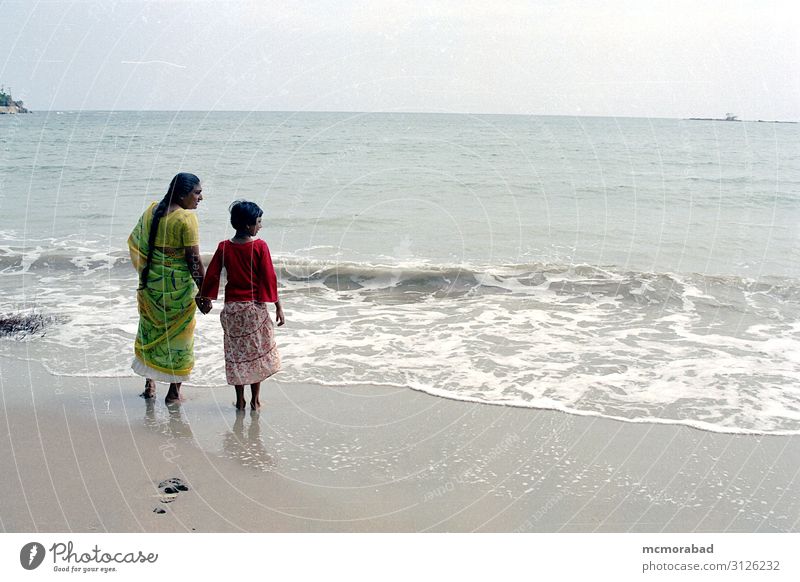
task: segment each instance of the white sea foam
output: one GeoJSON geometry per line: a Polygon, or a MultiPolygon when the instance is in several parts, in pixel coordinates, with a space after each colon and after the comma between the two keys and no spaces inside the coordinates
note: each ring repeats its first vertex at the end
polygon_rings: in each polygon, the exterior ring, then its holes
{"type": "MultiPolygon", "coordinates": [[[[778,315],[767,323],[743,301],[732,318],[715,295],[698,287],[704,280],[689,281],[686,277],[551,266],[534,274],[518,267],[487,273],[457,271],[471,284],[472,293],[454,292],[446,269],[405,270],[346,265],[340,269],[358,288],[341,290],[330,284],[331,271],[308,264],[309,277],[284,282],[283,293],[289,324],[277,332],[285,367],[279,379],[339,385],[368,384],[406,386],[441,396],[484,403],[554,409],[639,422],[670,422],[729,432],[800,432],[800,325],[787,316],[796,312],[797,302],[760,290],[761,310],[778,315]],[[758,318],[757,324],[743,325],[740,313],[758,318]]],[[[82,271],[83,275],[46,273],[36,291],[37,305],[69,319],[35,341],[49,370],[65,375],[130,376],[130,354],[137,323],[133,273],[115,275],[109,271],[82,271]]],[[[195,385],[224,385],[218,306],[208,317],[197,316],[195,385]]],[[[727,286],[752,287],[752,282],[729,280],[727,286]]],[[[21,305],[29,298],[22,292],[11,300],[21,305]]],[[[723,289],[729,300],[742,289],[723,289]]]]}

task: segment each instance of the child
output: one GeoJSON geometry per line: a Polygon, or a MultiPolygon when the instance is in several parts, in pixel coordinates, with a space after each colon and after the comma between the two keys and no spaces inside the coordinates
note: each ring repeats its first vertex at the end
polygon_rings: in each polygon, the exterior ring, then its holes
{"type": "Polygon", "coordinates": [[[274,327],[267,308],[267,303],[275,303],[277,325],[281,326],[286,322],[277,291],[277,281],[267,244],[256,236],[260,229],[263,212],[256,203],[245,201],[236,201],[230,206],[231,224],[236,231],[234,238],[220,242],[207,270],[198,299],[203,311],[211,310],[211,300],[217,298],[222,267],[226,269],[225,303],[220,319],[223,328],[226,376],[228,383],[235,385],[237,410],[245,409],[244,384],[251,384],[251,407],[254,411],[260,408],[260,382],[280,370],[280,359],[274,339],[274,327]]]}

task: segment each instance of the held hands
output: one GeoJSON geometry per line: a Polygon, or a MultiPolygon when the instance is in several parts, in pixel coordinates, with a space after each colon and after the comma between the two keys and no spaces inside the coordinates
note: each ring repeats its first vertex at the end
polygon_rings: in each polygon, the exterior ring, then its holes
{"type": "MultiPolygon", "coordinates": [[[[212,309],[212,301],[206,297],[197,296],[195,299],[198,309],[204,314],[208,314],[212,309]]],[[[285,324],[285,316],[281,305],[277,302],[276,307],[276,317],[277,325],[281,326],[285,324]]]]}
{"type": "Polygon", "coordinates": [[[212,309],[212,301],[206,297],[197,296],[195,299],[198,309],[204,314],[208,314],[212,309]]]}

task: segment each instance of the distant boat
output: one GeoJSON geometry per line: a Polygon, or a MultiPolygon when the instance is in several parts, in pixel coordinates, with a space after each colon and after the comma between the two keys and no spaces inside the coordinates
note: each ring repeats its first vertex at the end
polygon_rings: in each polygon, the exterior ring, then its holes
{"type": "MultiPolygon", "coordinates": [[[[738,118],[738,115],[731,113],[726,113],[724,118],[695,118],[697,117],[687,118],[690,120],[713,121],[741,122],[742,120],[738,118]]],[[[793,121],[777,121],[771,120],[769,121],[760,119],[756,122],[763,123],[774,123],[791,124],[795,124],[799,122],[793,121]]]]}
{"type": "Polygon", "coordinates": [[[694,120],[715,121],[726,121],[739,122],[743,120],[738,119],[737,115],[730,113],[726,113],[724,118],[697,118],[693,117],[688,120],[694,120]]]}

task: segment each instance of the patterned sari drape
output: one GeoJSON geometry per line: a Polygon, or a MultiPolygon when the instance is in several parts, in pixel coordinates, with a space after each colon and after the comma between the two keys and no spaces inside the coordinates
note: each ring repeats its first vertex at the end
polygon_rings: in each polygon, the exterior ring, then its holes
{"type": "MultiPolygon", "coordinates": [[[[134,347],[136,358],[132,369],[141,375],[168,382],[179,382],[187,380],[194,364],[193,344],[196,306],[194,299],[196,288],[182,251],[178,250],[166,251],[157,247],[153,253],[146,286],[137,291],[137,301],[140,318],[134,347]]],[[[151,208],[142,217],[129,238],[128,243],[132,261],[139,274],[143,270],[147,255],[147,246],[152,216],[151,208]]]]}

